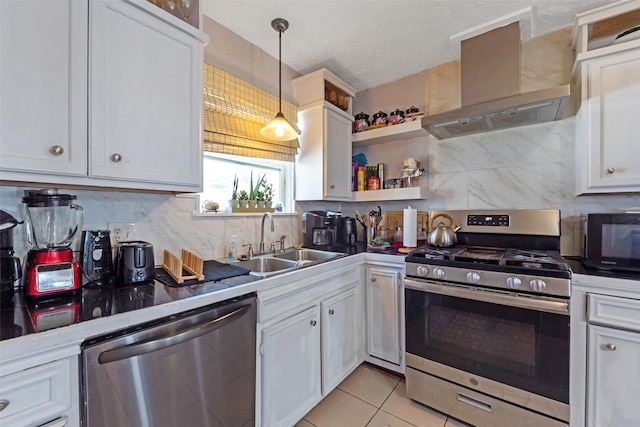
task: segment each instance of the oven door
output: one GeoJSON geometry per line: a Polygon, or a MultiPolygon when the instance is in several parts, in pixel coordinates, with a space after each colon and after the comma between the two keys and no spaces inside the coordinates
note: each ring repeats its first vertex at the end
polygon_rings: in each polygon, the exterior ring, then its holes
{"type": "Polygon", "coordinates": [[[405,282],[405,301],[407,366],[558,419],[569,421],[569,313],[568,300],[540,297],[424,280],[415,280],[408,278],[405,282]]]}

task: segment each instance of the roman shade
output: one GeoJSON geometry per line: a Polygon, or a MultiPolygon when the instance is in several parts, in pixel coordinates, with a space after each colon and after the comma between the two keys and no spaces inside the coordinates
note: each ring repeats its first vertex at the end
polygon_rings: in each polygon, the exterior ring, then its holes
{"type": "MultiPolygon", "coordinates": [[[[260,134],[260,129],[272,119],[278,111],[278,97],[254,85],[240,79],[205,62],[204,67],[204,151],[294,162],[299,146],[298,139],[287,141],[278,141],[266,139],[260,134]]],[[[297,108],[293,103],[282,101],[282,112],[296,129],[297,108]]]]}

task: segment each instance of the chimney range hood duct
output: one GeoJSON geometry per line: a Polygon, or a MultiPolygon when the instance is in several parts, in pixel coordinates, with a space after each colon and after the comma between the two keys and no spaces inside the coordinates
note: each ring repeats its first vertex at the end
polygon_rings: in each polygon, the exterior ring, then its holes
{"type": "Polygon", "coordinates": [[[422,127],[439,139],[443,139],[558,120],[564,111],[570,95],[570,84],[557,87],[524,93],[520,93],[520,34],[519,21],[508,25],[466,40],[461,42],[461,80],[462,92],[460,109],[436,114],[422,118],[422,127]]]}

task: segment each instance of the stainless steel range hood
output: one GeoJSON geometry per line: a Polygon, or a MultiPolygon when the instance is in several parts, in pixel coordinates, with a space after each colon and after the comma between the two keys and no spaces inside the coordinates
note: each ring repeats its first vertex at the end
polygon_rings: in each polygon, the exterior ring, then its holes
{"type": "Polygon", "coordinates": [[[520,94],[520,30],[518,21],[508,25],[466,40],[461,42],[461,64],[462,108],[424,117],[421,125],[438,139],[443,139],[558,120],[564,111],[570,95],[570,84],[520,94]]]}

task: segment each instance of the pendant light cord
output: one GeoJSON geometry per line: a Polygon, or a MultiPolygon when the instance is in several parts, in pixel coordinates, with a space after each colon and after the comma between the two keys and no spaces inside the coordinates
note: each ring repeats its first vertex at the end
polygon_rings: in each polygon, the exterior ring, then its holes
{"type": "Polygon", "coordinates": [[[282,98],[281,94],[282,82],[282,70],[281,49],[281,45],[282,35],[283,31],[278,31],[279,33],[279,112],[282,112],[282,98]]]}

